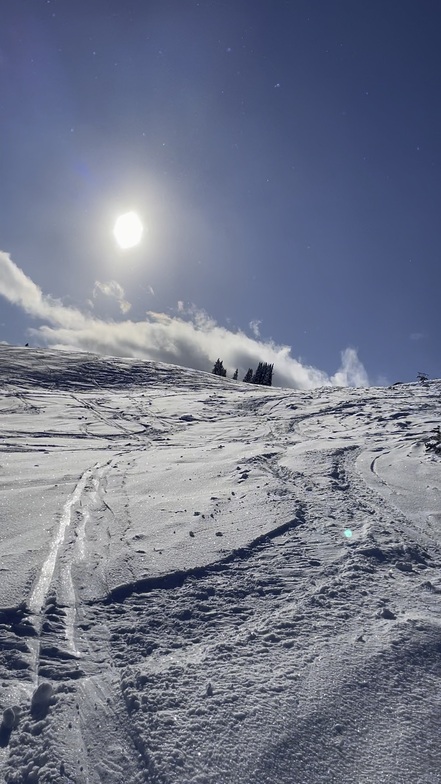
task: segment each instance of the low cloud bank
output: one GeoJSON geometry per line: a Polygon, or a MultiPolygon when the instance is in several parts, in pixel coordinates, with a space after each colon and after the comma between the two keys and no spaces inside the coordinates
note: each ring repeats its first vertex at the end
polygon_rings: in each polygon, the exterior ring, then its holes
{"type": "MultiPolygon", "coordinates": [[[[368,386],[368,377],[355,349],[347,348],[341,353],[341,367],[332,377],[317,368],[303,364],[291,356],[291,347],[250,337],[241,331],[234,332],[220,326],[203,311],[193,307],[187,310],[181,302],[178,316],[170,316],[162,313],[148,312],[145,320],[136,322],[131,320],[107,321],[64,304],[47,295],[15,264],[7,253],[0,251],[0,294],[31,316],[44,322],[41,326],[29,331],[38,343],[54,348],[83,350],[105,355],[128,356],[171,363],[206,371],[210,370],[217,357],[221,358],[230,375],[238,367],[240,379],[249,367],[255,368],[259,361],[274,363],[273,383],[278,386],[302,389],[309,389],[321,386],[368,386]]],[[[125,304],[123,290],[115,281],[110,284],[99,284],[99,290],[125,304]]]]}

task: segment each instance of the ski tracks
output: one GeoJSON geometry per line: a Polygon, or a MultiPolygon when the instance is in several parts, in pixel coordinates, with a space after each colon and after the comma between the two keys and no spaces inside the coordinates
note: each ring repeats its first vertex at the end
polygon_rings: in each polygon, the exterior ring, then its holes
{"type": "Polygon", "coordinates": [[[118,455],[114,455],[103,464],[96,463],[82,474],[61,512],[59,523],[47,556],[29,599],[27,612],[15,622],[16,639],[14,647],[21,649],[25,676],[20,703],[14,706],[18,728],[1,736],[6,783],[75,781],[79,784],[97,784],[103,780],[117,784],[126,779],[135,783],[145,780],[138,761],[138,753],[125,729],[124,708],[118,685],[106,648],[106,632],[98,621],[90,634],[87,623],[82,622],[81,597],[78,588],[86,570],[96,589],[105,590],[103,568],[105,561],[107,535],[96,537],[95,548],[89,549],[88,539],[99,524],[106,531],[105,517],[112,513],[105,500],[105,484],[107,473],[118,468],[118,455]],[[29,696],[38,684],[47,690],[48,698],[41,710],[29,713],[29,696]],[[103,750],[101,726],[105,726],[109,745],[103,750]],[[91,557],[95,551],[96,563],[91,557]],[[66,732],[70,737],[66,744],[66,732]],[[98,733],[95,740],[94,727],[98,733]]]}

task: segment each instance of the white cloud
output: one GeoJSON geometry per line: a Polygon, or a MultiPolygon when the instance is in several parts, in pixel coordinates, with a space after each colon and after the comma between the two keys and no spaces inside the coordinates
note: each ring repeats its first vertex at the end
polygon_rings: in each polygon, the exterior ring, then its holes
{"type": "Polygon", "coordinates": [[[54,323],[63,323],[65,327],[73,331],[81,329],[87,321],[86,316],[76,309],[65,306],[61,301],[53,299],[49,296],[43,295],[41,289],[10,259],[9,254],[0,251],[0,293],[10,302],[19,306],[28,314],[43,320],[47,319],[54,323]]]}
{"type": "Polygon", "coordinates": [[[256,337],[260,337],[260,331],[259,327],[262,322],[261,320],[256,319],[251,321],[250,320],[249,326],[255,336],[256,337]]]}
{"type": "Polygon", "coordinates": [[[259,361],[274,363],[274,383],[278,386],[304,389],[333,385],[368,385],[367,375],[354,349],[349,348],[342,352],[342,366],[331,378],[321,370],[304,364],[292,357],[290,347],[249,337],[241,331],[234,331],[218,325],[206,312],[193,306],[185,310],[183,303],[178,316],[170,316],[163,313],[148,312],[146,320],[135,322],[125,318],[119,322],[99,319],[44,295],[39,287],[19,269],[6,253],[0,251],[0,294],[32,316],[44,322],[41,326],[31,331],[35,339],[51,347],[70,348],[108,355],[137,357],[157,361],[162,361],[202,370],[209,371],[217,357],[221,358],[230,376],[237,366],[241,378],[249,367],[255,368],[259,361]]]}
{"type": "Polygon", "coordinates": [[[415,332],[410,334],[410,340],[414,342],[418,342],[422,340],[426,337],[424,333],[420,332],[415,332]]]}
{"type": "Polygon", "coordinates": [[[125,298],[125,293],[123,288],[116,280],[111,280],[106,282],[95,281],[93,292],[93,296],[94,300],[98,296],[99,292],[108,297],[115,299],[118,303],[120,309],[123,314],[127,313],[131,309],[131,305],[125,298]]]}
{"type": "Polygon", "coordinates": [[[363,387],[369,385],[368,377],[364,367],[358,357],[357,351],[353,348],[346,348],[341,354],[341,368],[331,378],[331,383],[337,386],[363,387]]]}

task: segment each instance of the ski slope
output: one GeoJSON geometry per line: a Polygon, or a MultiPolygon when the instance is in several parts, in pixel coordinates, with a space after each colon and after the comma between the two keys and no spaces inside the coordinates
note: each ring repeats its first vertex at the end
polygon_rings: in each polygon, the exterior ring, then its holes
{"type": "Polygon", "coordinates": [[[441,784],[441,753],[438,737],[441,703],[440,458],[425,450],[425,440],[440,421],[441,383],[398,385],[388,389],[319,389],[307,392],[258,387],[168,365],[0,345],[0,711],[0,770],[5,783],[150,784],[365,784],[441,784]]]}

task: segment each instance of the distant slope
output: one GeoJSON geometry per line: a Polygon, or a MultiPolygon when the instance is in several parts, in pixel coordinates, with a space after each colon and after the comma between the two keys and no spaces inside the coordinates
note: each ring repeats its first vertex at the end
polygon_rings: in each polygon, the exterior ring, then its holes
{"type": "Polygon", "coordinates": [[[88,353],[18,347],[0,345],[0,385],[19,385],[49,389],[83,390],[90,388],[120,388],[151,383],[158,385],[176,384],[180,386],[197,385],[229,388],[230,384],[235,383],[226,378],[216,377],[211,374],[168,364],[127,358],[104,357],[88,353]]]}

